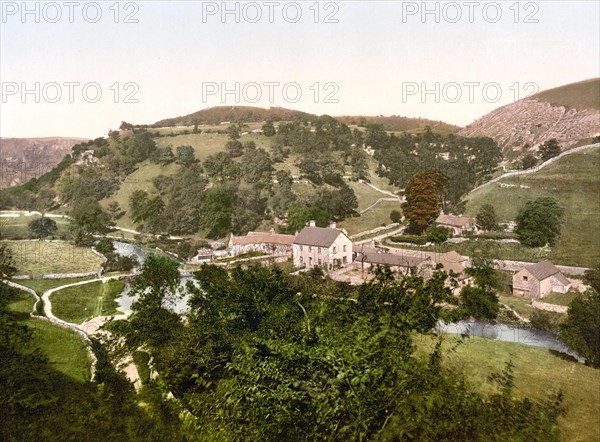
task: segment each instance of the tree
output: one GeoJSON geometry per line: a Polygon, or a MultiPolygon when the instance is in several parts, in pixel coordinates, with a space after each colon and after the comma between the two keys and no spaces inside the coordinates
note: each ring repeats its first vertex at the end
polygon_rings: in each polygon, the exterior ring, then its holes
{"type": "Polygon", "coordinates": [[[307,225],[310,220],[315,221],[316,226],[321,227],[327,227],[329,223],[329,220],[327,212],[320,208],[315,206],[311,206],[307,207],[296,204],[292,204],[288,212],[288,230],[292,232],[299,231],[307,225]]]}
{"type": "Polygon", "coordinates": [[[401,220],[402,219],[402,215],[400,211],[396,210],[392,210],[390,213],[390,219],[392,222],[393,223],[399,223],[401,220]]]}
{"type": "Polygon", "coordinates": [[[440,226],[430,226],[426,231],[427,240],[436,244],[440,244],[444,242],[451,236],[451,232],[448,228],[440,226]]]}
{"type": "Polygon", "coordinates": [[[102,208],[96,199],[92,197],[87,197],[80,200],[76,201],[70,212],[70,215],[72,219],[71,228],[76,231],[80,231],[83,236],[90,235],[96,233],[103,233],[107,231],[110,223],[110,217],[102,208]]]}
{"type": "Polygon", "coordinates": [[[538,160],[537,159],[533,154],[529,153],[522,158],[521,165],[522,169],[529,169],[533,167],[537,164],[538,160]]]}
{"type": "Polygon", "coordinates": [[[541,247],[547,244],[553,245],[560,234],[564,211],[555,200],[549,197],[543,197],[532,201],[528,201],[525,205],[519,212],[516,218],[516,226],[515,231],[519,237],[520,242],[529,247],[541,247]]]}
{"type": "Polygon", "coordinates": [[[240,131],[238,126],[231,124],[227,129],[227,133],[230,140],[234,141],[239,139],[240,137],[240,131]]]}
{"type": "Polygon", "coordinates": [[[142,190],[136,190],[131,194],[129,204],[130,204],[131,216],[134,222],[139,223],[150,220],[158,216],[164,209],[165,205],[159,195],[151,199],[146,192],[142,190]]]}
{"type": "Polygon", "coordinates": [[[499,304],[497,295],[492,291],[479,287],[465,286],[461,289],[460,296],[460,305],[467,315],[477,319],[492,320],[496,318],[499,311],[499,304]]]}
{"type": "Polygon", "coordinates": [[[487,231],[493,231],[498,230],[498,218],[494,208],[491,204],[484,204],[480,209],[476,217],[477,224],[483,229],[487,231]]]}
{"type": "Polygon", "coordinates": [[[17,271],[14,260],[12,252],[9,247],[5,244],[0,244],[0,275],[4,278],[10,278],[17,271]]]}
{"type": "Polygon", "coordinates": [[[413,177],[407,186],[405,194],[406,201],[402,206],[405,217],[409,220],[410,224],[409,229],[418,233],[422,233],[436,218],[440,214],[441,202],[447,190],[447,178],[442,174],[434,170],[428,170],[413,177]]]}
{"type": "Polygon", "coordinates": [[[273,124],[273,121],[269,120],[262,126],[262,134],[268,137],[274,136],[276,134],[276,130],[273,124]]]}
{"type": "Polygon", "coordinates": [[[584,274],[584,282],[592,287],[596,291],[600,293],[600,262],[596,267],[586,270],[584,274]]]}
{"type": "Polygon", "coordinates": [[[594,289],[592,289],[573,300],[568,307],[567,318],[561,326],[560,337],[567,345],[586,359],[586,363],[600,369],[600,292],[594,289]]]}
{"type": "Polygon", "coordinates": [[[48,236],[52,236],[56,233],[57,229],[57,224],[53,219],[44,217],[33,220],[28,225],[29,234],[32,238],[36,238],[40,239],[48,236]]]}
{"type": "Polygon", "coordinates": [[[176,149],[176,154],[177,158],[176,162],[184,167],[188,167],[197,162],[195,155],[194,150],[192,146],[187,145],[185,146],[178,146],[176,149]]]}
{"type": "Polygon", "coordinates": [[[113,222],[117,220],[122,217],[125,213],[116,201],[112,201],[107,207],[107,211],[110,217],[113,222]]]}
{"type": "Polygon", "coordinates": [[[555,138],[553,138],[540,145],[539,150],[540,157],[542,161],[547,161],[547,160],[557,156],[562,152],[560,146],[555,138]]]}
{"type": "Polygon", "coordinates": [[[206,237],[213,239],[225,237],[231,230],[231,218],[233,211],[231,197],[225,188],[221,187],[214,187],[206,191],[204,199],[201,204],[200,221],[200,227],[206,231],[206,237]]]}

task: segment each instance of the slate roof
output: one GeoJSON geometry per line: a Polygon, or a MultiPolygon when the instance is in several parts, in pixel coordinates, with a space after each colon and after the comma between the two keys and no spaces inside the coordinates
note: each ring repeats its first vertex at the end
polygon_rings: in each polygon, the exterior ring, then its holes
{"type": "Polygon", "coordinates": [[[474,218],[460,216],[440,214],[434,223],[448,225],[462,228],[469,224],[473,225],[475,222],[474,218]]]}
{"type": "Polygon", "coordinates": [[[340,234],[344,234],[339,230],[330,228],[310,227],[305,227],[296,237],[292,243],[300,245],[305,245],[319,247],[328,247],[337,239],[340,234]]]}
{"type": "Polygon", "coordinates": [[[526,267],[524,268],[535,278],[539,281],[541,281],[551,276],[555,276],[560,282],[566,285],[570,284],[567,278],[564,277],[560,271],[554,264],[547,260],[526,267]]]}

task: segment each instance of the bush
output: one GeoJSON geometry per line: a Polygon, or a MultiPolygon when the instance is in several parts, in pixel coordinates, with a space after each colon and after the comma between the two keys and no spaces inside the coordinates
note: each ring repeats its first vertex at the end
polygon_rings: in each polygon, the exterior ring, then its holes
{"type": "Polygon", "coordinates": [[[428,241],[426,237],[417,235],[398,235],[400,236],[395,236],[390,238],[391,242],[404,243],[410,243],[418,245],[425,245],[428,241]]]}
{"type": "Polygon", "coordinates": [[[402,216],[400,211],[396,210],[392,210],[390,213],[390,218],[393,223],[399,223],[401,220],[402,216]]]}
{"type": "Polygon", "coordinates": [[[430,226],[426,231],[426,237],[428,241],[438,244],[445,242],[451,235],[450,229],[444,227],[438,226],[430,226]]]}

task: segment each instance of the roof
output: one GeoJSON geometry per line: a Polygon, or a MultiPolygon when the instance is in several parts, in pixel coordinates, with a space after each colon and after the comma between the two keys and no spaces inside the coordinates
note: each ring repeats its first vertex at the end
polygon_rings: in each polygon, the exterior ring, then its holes
{"type": "Polygon", "coordinates": [[[361,261],[364,262],[377,265],[382,265],[406,267],[415,267],[428,259],[416,256],[401,255],[390,253],[364,253],[361,261]]]}
{"type": "Polygon", "coordinates": [[[232,236],[229,243],[229,247],[246,245],[251,244],[260,244],[262,243],[267,244],[290,245],[294,242],[294,235],[279,234],[268,232],[250,232],[245,236],[239,236],[241,237],[232,236]]]}
{"type": "Polygon", "coordinates": [[[475,220],[471,217],[467,217],[451,215],[440,214],[435,222],[438,224],[442,224],[447,225],[458,227],[464,227],[470,224],[474,224],[475,220]]]}
{"type": "Polygon", "coordinates": [[[556,275],[558,279],[558,274],[565,279],[567,284],[569,284],[568,280],[561,274],[559,270],[554,264],[547,260],[543,261],[526,267],[524,268],[535,278],[539,281],[541,281],[551,276],[556,275]]]}
{"type": "Polygon", "coordinates": [[[452,251],[444,254],[436,254],[432,257],[432,261],[436,264],[441,264],[446,272],[452,271],[464,277],[465,266],[462,264],[467,260],[455,251],[452,251]]]}
{"type": "Polygon", "coordinates": [[[322,247],[328,247],[337,239],[339,235],[344,233],[341,230],[329,228],[311,227],[305,227],[296,237],[293,243],[295,244],[322,247]]]}
{"type": "Polygon", "coordinates": [[[352,249],[354,253],[374,253],[378,252],[378,249],[374,246],[363,243],[361,244],[353,244],[353,248],[352,249]]]}

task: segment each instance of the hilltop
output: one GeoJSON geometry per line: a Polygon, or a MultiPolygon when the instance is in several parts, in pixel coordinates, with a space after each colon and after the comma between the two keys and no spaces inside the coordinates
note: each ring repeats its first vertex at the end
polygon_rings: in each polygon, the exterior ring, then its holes
{"type": "Polygon", "coordinates": [[[600,77],[566,85],[541,92],[490,112],[458,132],[461,136],[487,136],[493,138],[503,149],[508,158],[518,157],[528,148],[536,150],[539,145],[552,138],[556,138],[563,150],[585,140],[591,139],[600,133],[600,77]]]}
{"type": "Polygon", "coordinates": [[[316,115],[280,107],[263,108],[248,106],[217,106],[198,111],[184,116],[164,119],[157,122],[150,126],[154,128],[201,125],[217,125],[224,122],[231,123],[242,123],[263,122],[268,120],[277,121],[293,121],[297,119],[308,120],[317,118],[316,115]]]}

